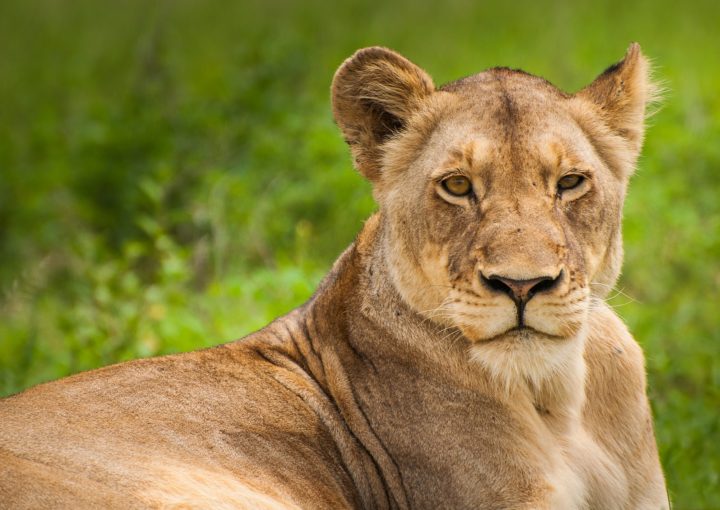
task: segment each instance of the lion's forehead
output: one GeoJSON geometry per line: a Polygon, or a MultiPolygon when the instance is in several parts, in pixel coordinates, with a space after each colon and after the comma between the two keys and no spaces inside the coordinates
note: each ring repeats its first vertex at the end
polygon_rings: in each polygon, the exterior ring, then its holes
{"type": "Polygon", "coordinates": [[[410,147],[403,147],[405,153],[412,151],[416,154],[415,165],[424,167],[427,171],[436,172],[454,168],[479,169],[485,167],[526,172],[545,167],[595,165],[599,164],[591,142],[575,119],[571,99],[539,78],[510,71],[499,71],[500,79],[495,79],[498,71],[494,70],[460,81],[461,85],[443,87],[442,99],[428,106],[431,111],[417,117],[420,124],[412,126],[407,141],[410,147]],[[427,136],[414,136],[421,132],[427,136]]]}
{"type": "Polygon", "coordinates": [[[573,100],[539,78],[510,71],[501,71],[509,75],[503,79],[472,79],[486,74],[477,75],[461,86],[444,87],[437,98],[429,103],[413,118],[405,132],[387,145],[385,155],[385,183],[391,188],[396,184],[408,185],[408,177],[415,178],[417,186],[429,178],[433,179],[453,170],[473,172],[497,184],[508,178],[524,180],[530,184],[538,178],[548,178],[560,169],[601,169],[606,165],[598,156],[591,139],[575,119],[576,111],[573,100]]]}
{"type": "Polygon", "coordinates": [[[434,130],[427,140],[420,144],[417,160],[417,166],[424,169],[429,176],[433,178],[455,169],[484,173],[500,172],[501,174],[526,175],[530,176],[556,169],[595,168],[602,166],[590,141],[570,117],[555,114],[539,121],[535,118],[513,130],[500,126],[483,116],[470,114],[466,111],[458,115],[448,115],[438,120],[434,130]]]}

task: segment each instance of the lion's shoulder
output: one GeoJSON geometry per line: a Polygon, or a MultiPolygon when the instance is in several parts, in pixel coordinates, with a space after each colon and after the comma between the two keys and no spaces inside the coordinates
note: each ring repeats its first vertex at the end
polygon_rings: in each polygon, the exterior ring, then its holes
{"type": "Polygon", "coordinates": [[[629,332],[625,324],[605,303],[595,306],[589,320],[585,356],[587,367],[586,391],[587,397],[583,412],[584,427],[623,468],[627,479],[630,506],[637,508],[662,507],[665,495],[662,472],[657,461],[657,449],[654,439],[652,413],[646,393],[646,380],[644,356],[641,348],[629,332]]]}
{"type": "Polygon", "coordinates": [[[646,378],[643,352],[622,321],[604,304],[592,313],[586,343],[585,360],[587,365],[586,398],[583,414],[585,426],[595,435],[596,439],[619,458],[631,455],[635,456],[651,446],[647,441],[652,441],[652,418],[646,391],[646,378]],[[607,431],[617,431],[609,436],[607,431]]]}
{"type": "Polygon", "coordinates": [[[644,356],[640,346],[630,333],[624,322],[605,303],[599,302],[593,307],[588,323],[588,333],[586,343],[585,358],[589,368],[591,377],[597,377],[606,382],[620,378],[617,382],[636,390],[640,389],[644,392],[645,377],[644,356]]]}

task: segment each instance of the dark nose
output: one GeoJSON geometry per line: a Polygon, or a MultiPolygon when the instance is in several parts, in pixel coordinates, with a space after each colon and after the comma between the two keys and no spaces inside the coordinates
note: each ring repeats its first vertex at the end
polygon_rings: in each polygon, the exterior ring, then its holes
{"type": "Polygon", "coordinates": [[[555,277],[546,276],[524,280],[517,280],[504,277],[497,275],[490,275],[488,278],[481,274],[481,279],[486,285],[495,290],[507,294],[518,306],[526,304],[533,296],[539,293],[549,291],[557,285],[562,275],[562,272],[555,277]]]}

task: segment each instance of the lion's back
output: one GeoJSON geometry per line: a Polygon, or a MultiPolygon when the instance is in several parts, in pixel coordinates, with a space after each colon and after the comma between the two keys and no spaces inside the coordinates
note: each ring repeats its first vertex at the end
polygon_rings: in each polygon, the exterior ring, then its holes
{"type": "Polygon", "coordinates": [[[325,505],[348,508],[355,499],[352,484],[335,445],[321,418],[284,383],[282,369],[263,359],[258,349],[264,345],[261,333],[247,341],[198,352],[123,363],[39,386],[0,401],[0,500],[13,507],[48,508],[74,502],[74,506],[127,508],[168,504],[242,508],[271,508],[325,505]]]}

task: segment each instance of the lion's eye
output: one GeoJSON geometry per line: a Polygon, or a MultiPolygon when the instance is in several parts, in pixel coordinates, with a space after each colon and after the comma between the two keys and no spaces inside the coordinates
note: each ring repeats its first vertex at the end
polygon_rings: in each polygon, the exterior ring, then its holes
{"type": "Polygon", "coordinates": [[[585,178],[584,176],[577,174],[570,174],[566,175],[559,180],[557,184],[558,191],[562,192],[576,188],[581,185],[585,178]]]}
{"type": "Polygon", "coordinates": [[[441,184],[446,191],[452,195],[460,197],[468,195],[472,190],[472,185],[470,181],[466,176],[456,175],[444,179],[441,184]]]}

